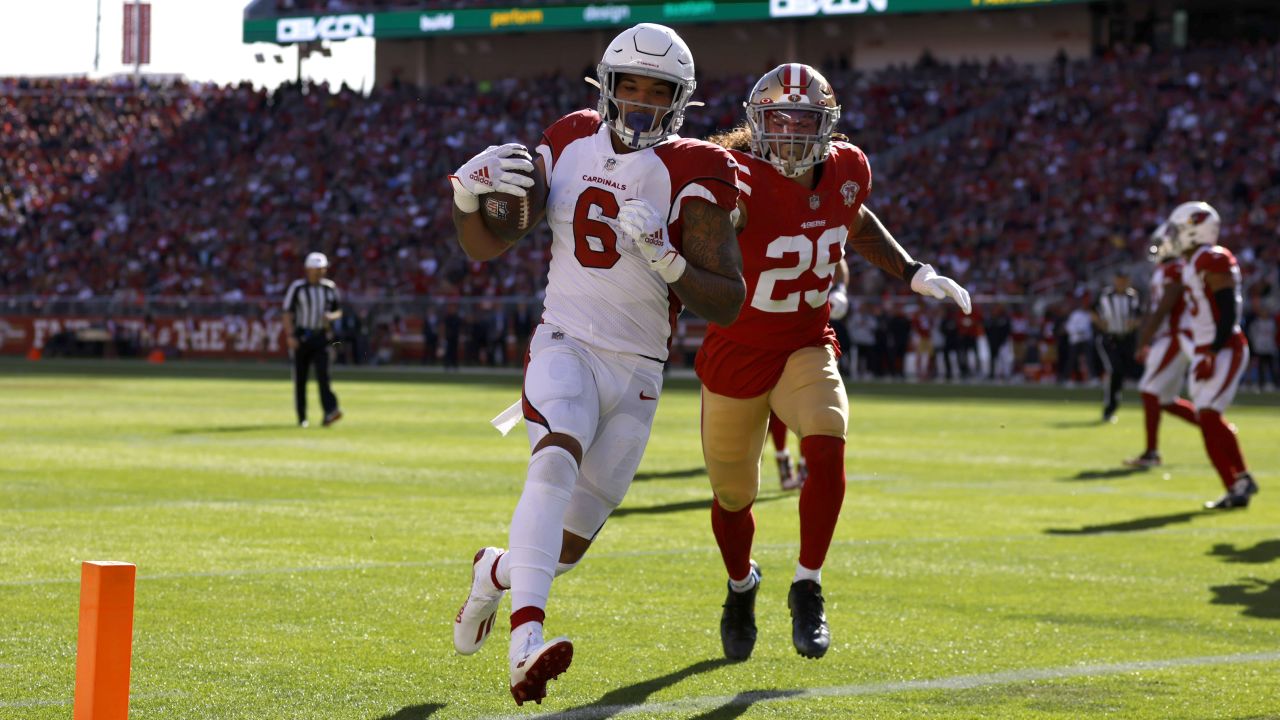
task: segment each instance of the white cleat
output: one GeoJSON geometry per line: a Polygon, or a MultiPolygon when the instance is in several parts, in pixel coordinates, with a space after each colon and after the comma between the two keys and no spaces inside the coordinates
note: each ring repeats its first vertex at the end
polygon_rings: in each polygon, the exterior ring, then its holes
{"type": "Polygon", "coordinates": [[[470,655],[478,651],[489,637],[495,623],[497,609],[507,589],[497,586],[494,574],[497,561],[505,551],[495,547],[487,547],[477,552],[473,561],[472,578],[469,596],[459,609],[455,619],[453,636],[455,649],[459,654],[470,655]]]}
{"type": "Polygon", "coordinates": [[[573,654],[573,645],[567,637],[558,637],[543,643],[539,634],[531,634],[528,644],[519,659],[511,661],[511,691],[518,707],[530,700],[540,704],[546,696],[546,683],[556,678],[568,669],[571,663],[573,654]]]}

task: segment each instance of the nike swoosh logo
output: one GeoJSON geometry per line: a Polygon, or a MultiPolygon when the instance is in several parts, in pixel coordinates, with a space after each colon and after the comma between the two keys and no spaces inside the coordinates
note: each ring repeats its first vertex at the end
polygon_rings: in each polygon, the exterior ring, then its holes
{"type": "Polygon", "coordinates": [[[656,396],[654,397],[647,396],[644,391],[640,391],[639,396],[641,400],[656,400],[657,398],[656,396]]]}

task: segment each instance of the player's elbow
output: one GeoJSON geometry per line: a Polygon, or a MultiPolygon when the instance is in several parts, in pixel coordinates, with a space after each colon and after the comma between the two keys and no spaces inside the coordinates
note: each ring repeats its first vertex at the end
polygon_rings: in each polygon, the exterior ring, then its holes
{"type": "Polygon", "coordinates": [[[736,320],[739,315],[746,296],[746,287],[742,277],[730,279],[731,285],[722,303],[717,304],[712,313],[713,317],[705,318],[723,327],[730,325],[736,320]]]}

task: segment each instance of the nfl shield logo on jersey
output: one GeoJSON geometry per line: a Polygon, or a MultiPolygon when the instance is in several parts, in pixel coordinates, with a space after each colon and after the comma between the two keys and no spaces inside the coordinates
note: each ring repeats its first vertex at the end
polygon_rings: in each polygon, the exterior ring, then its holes
{"type": "Polygon", "coordinates": [[[811,210],[816,210],[819,208],[821,199],[818,194],[812,194],[809,199],[809,205],[811,210]]]}
{"type": "Polygon", "coordinates": [[[853,205],[860,190],[860,186],[856,181],[849,180],[842,185],[840,191],[845,205],[849,207],[853,205]]]}

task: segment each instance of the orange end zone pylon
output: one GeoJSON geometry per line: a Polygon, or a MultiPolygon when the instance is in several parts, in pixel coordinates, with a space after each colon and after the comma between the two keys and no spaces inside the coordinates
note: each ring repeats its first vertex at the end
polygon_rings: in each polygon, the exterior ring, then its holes
{"type": "Polygon", "coordinates": [[[82,573],[74,707],[73,720],[127,720],[129,708],[129,682],[131,659],[136,567],[130,563],[110,561],[87,561],[82,564],[82,573]]]}

